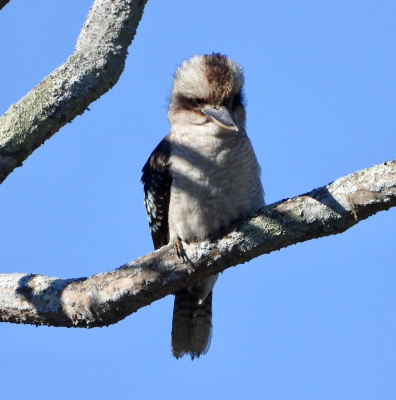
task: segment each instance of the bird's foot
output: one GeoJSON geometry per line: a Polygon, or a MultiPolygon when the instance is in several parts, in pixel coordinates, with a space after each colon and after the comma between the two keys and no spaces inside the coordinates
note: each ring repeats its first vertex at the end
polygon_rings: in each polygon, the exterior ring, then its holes
{"type": "Polygon", "coordinates": [[[189,260],[185,251],[183,247],[182,241],[180,237],[178,236],[176,236],[173,241],[174,247],[176,251],[178,257],[184,261],[184,262],[188,262],[189,260]]]}

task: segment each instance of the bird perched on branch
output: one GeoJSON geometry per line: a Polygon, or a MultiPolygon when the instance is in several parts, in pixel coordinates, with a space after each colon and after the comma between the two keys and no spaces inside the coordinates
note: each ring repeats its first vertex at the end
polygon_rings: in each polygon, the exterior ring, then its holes
{"type": "MultiPolygon", "coordinates": [[[[170,132],[154,150],[143,168],[144,200],[155,250],[171,242],[179,250],[182,242],[194,242],[206,239],[214,235],[237,219],[246,216],[264,205],[264,194],[260,179],[260,168],[250,142],[245,131],[245,111],[242,92],[244,80],[242,69],[234,61],[223,55],[213,53],[209,55],[197,55],[184,62],[176,69],[167,116],[171,125],[170,132]]],[[[193,360],[209,350],[212,328],[212,290],[217,279],[215,275],[175,293],[172,330],[172,353],[177,358],[189,354],[193,360]]]]}

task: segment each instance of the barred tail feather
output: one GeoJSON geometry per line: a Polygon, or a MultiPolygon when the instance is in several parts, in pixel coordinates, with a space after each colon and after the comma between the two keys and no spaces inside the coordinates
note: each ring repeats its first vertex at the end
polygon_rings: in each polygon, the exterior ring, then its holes
{"type": "Polygon", "coordinates": [[[198,305],[198,298],[186,289],[178,291],[175,295],[172,328],[172,352],[175,358],[180,358],[186,354],[190,355],[192,359],[206,353],[209,349],[211,340],[212,330],[212,292],[210,292],[204,301],[198,305]]]}

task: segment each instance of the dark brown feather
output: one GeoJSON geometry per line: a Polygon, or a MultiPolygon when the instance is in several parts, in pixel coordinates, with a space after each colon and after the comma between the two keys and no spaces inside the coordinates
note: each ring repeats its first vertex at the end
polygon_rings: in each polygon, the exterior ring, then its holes
{"type": "Polygon", "coordinates": [[[171,344],[174,357],[179,358],[187,354],[191,355],[191,359],[198,358],[209,350],[212,333],[212,292],[210,292],[205,300],[200,304],[198,304],[198,298],[187,289],[183,289],[175,293],[175,297],[172,326],[172,339],[171,344]]]}
{"type": "Polygon", "coordinates": [[[149,222],[150,229],[155,250],[165,245],[169,242],[169,235],[168,216],[172,178],[170,171],[170,146],[167,138],[164,138],[154,150],[147,161],[142,170],[142,176],[141,181],[144,186],[144,202],[149,222]]]}
{"type": "Polygon", "coordinates": [[[185,111],[194,112],[200,114],[202,114],[202,109],[206,104],[206,103],[205,99],[193,98],[189,98],[180,94],[174,94],[172,99],[173,103],[173,108],[176,112],[185,111]]]}
{"type": "Polygon", "coordinates": [[[211,87],[208,102],[213,105],[223,105],[232,95],[234,79],[233,73],[231,71],[228,64],[228,60],[227,56],[217,53],[213,53],[209,55],[204,55],[203,59],[205,67],[205,75],[211,87]]]}

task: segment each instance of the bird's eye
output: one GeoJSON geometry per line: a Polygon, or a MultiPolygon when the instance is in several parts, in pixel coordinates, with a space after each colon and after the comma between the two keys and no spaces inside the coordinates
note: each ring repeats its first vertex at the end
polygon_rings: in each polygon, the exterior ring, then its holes
{"type": "Polygon", "coordinates": [[[240,92],[236,94],[232,102],[232,108],[234,109],[239,106],[242,105],[243,107],[244,103],[244,97],[242,92],[240,92]]]}
{"type": "Polygon", "coordinates": [[[204,100],[199,98],[195,98],[194,101],[198,106],[202,106],[204,104],[204,100]]]}

